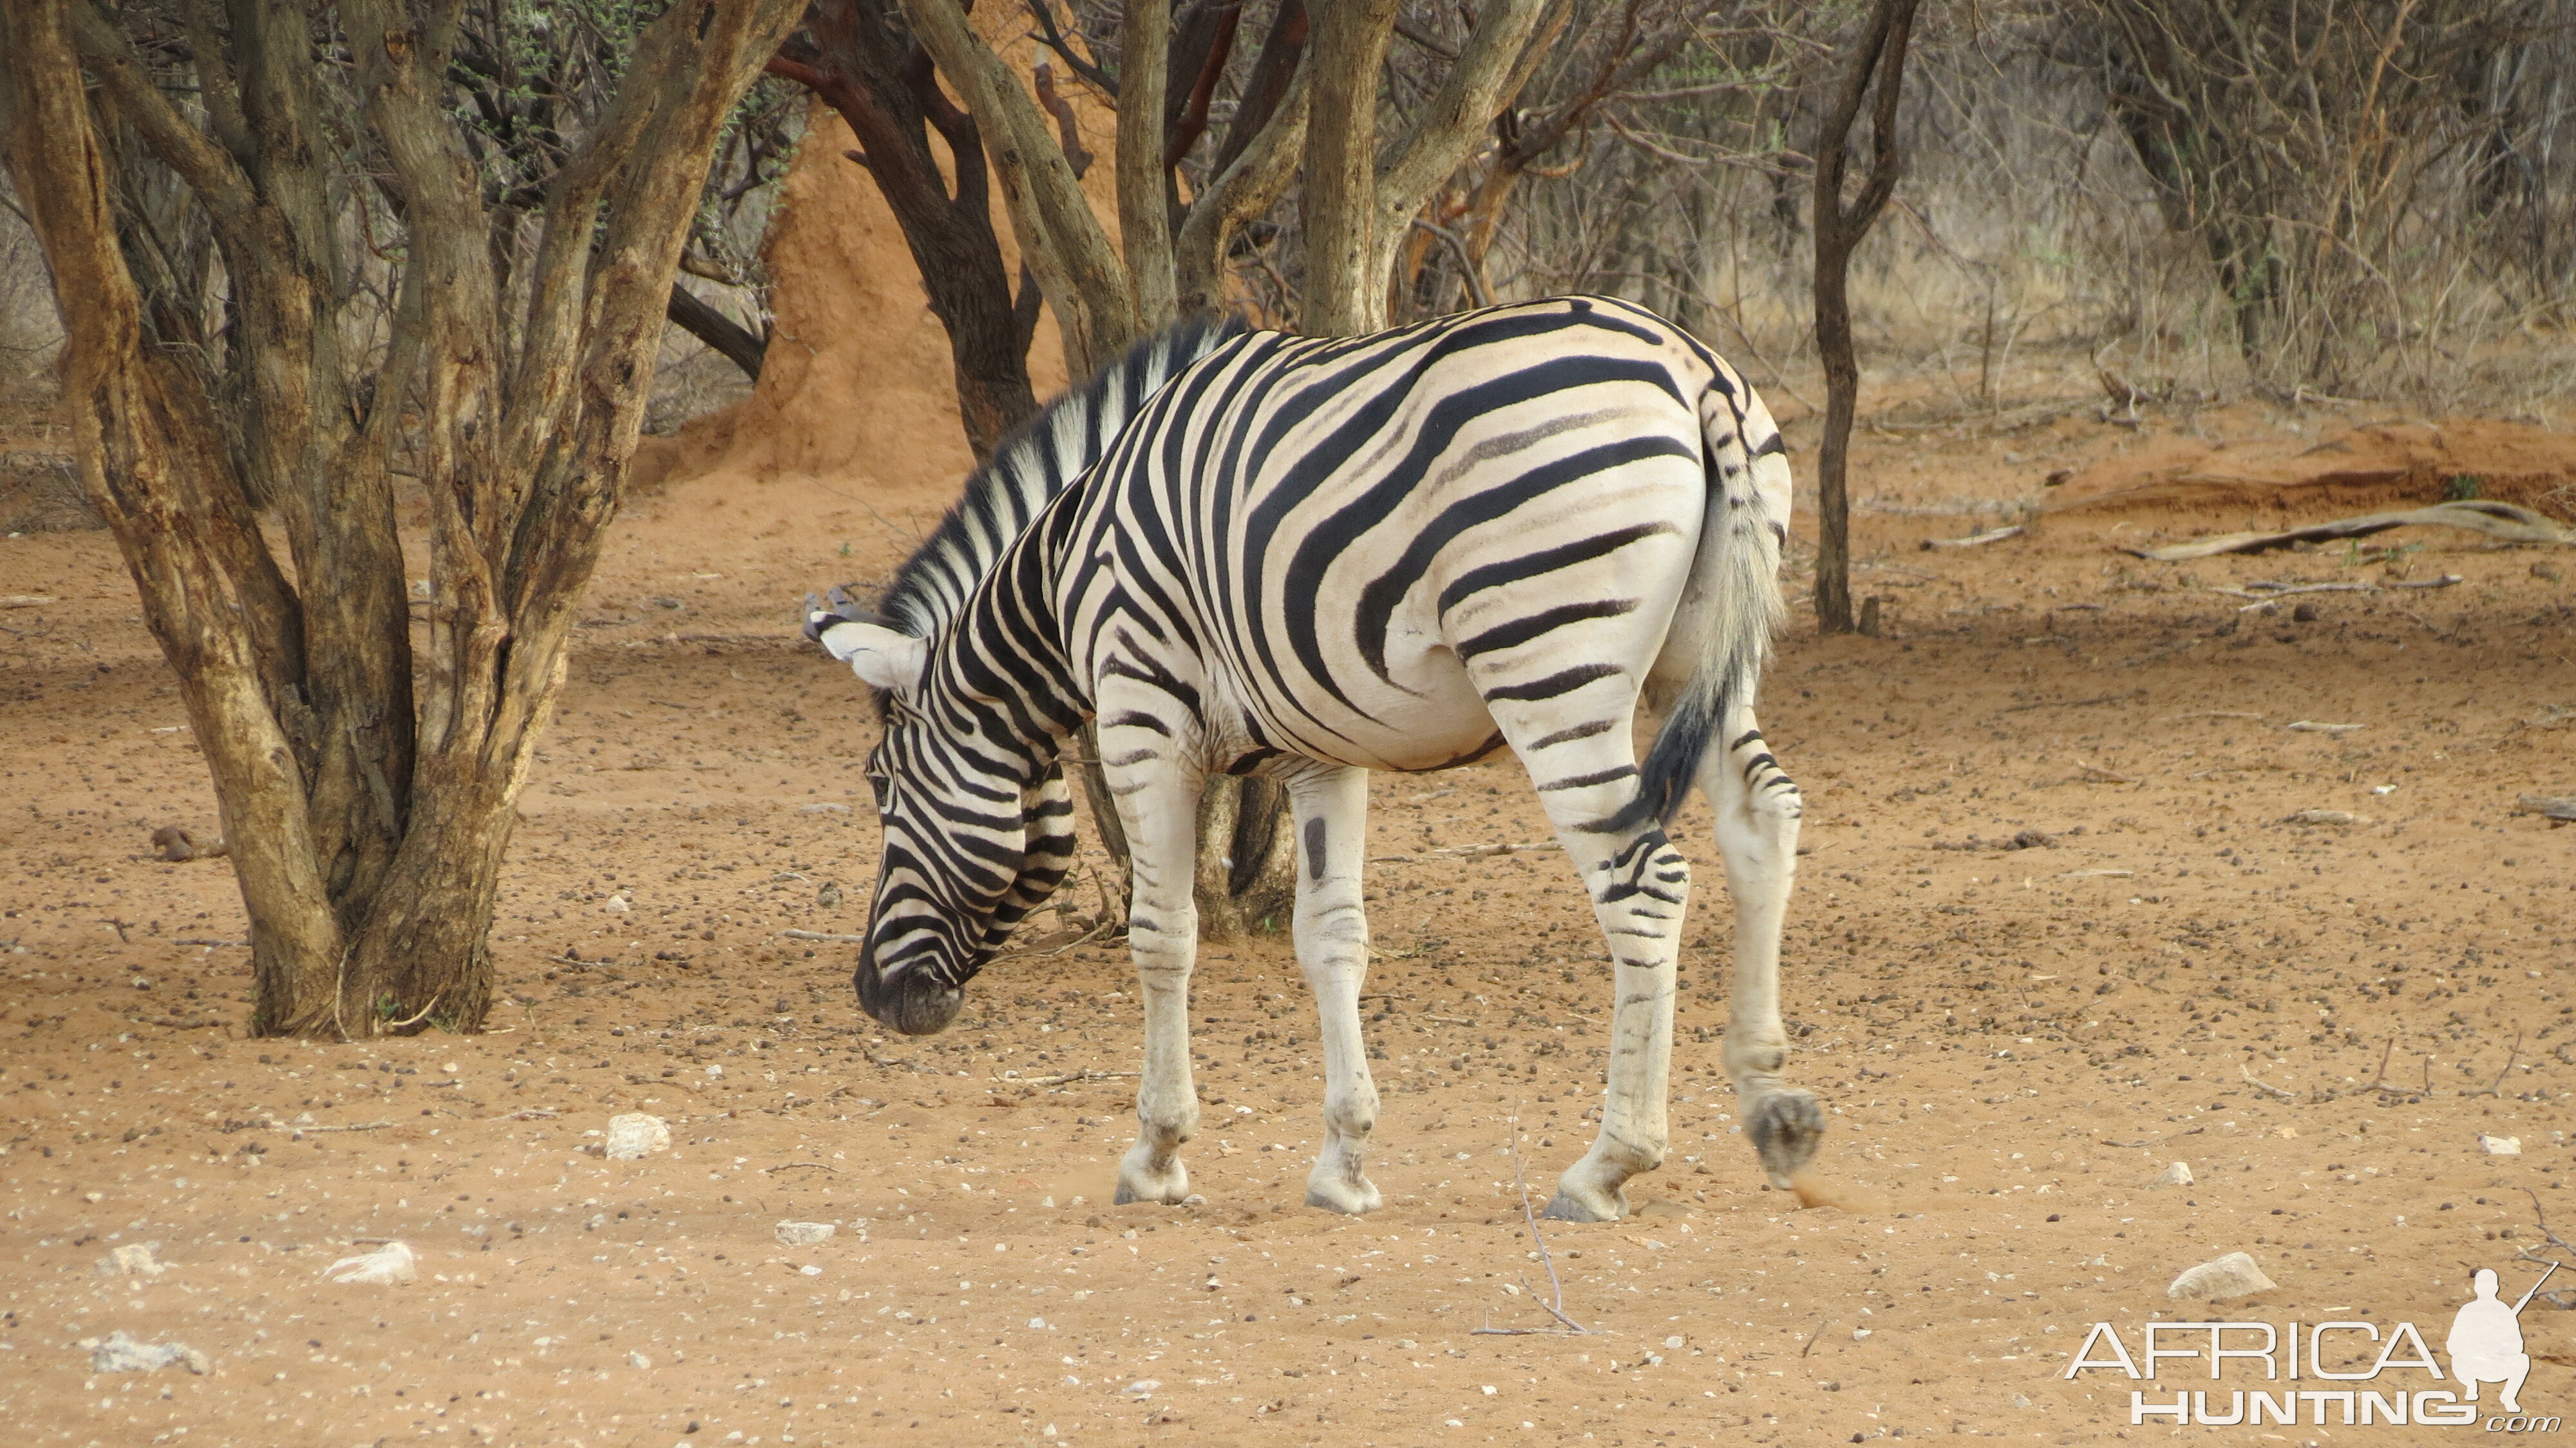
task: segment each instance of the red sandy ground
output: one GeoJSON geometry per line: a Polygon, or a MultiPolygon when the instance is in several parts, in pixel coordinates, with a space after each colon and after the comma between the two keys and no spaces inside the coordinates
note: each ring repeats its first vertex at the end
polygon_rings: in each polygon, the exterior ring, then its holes
{"type": "MultiPolygon", "coordinates": [[[[2516,794],[2576,788],[2575,734],[2543,711],[2576,701],[2565,556],[2396,534],[2407,579],[2463,578],[2435,591],[2308,594],[2312,621],[2213,590],[2255,580],[2383,578],[2378,549],[2147,565],[2106,544],[2246,524],[2239,516],[2083,513],[1972,551],[1916,551],[1971,500],[2035,495],[2040,475],[2155,444],[2070,420],[2019,435],[1865,436],[1860,587],[1891,599],[1885,639],[1789,636],[1767,684],[1765,721],[1810,804],[1786,964],[1796,1075],[1830,1103],[1824,1171],[1847,1205],[1806,1210],[1760,1184],[1717,1062],[1727,913],[1702,814],[1684,824],[1704,880],[1685,973],[1674,1149],[1631,1222],[1547,1230],[1568,1313],[1597,1336],[1481,1335],[1549,1325],[1514,1183],[1514,1143],[1539,1194],[1588,1138],[1609,1003],[1602,951],[1570,872],[1552,850],[1470,860],[1430,850],[1546,837],[1517,764],[1377,781],[1373,879],[1384,1211],[1356,1221],[1300,1207],[1320,1091],[1310,1010],[1284,939],[1209,947],[1196,1000],[1205,1126],[1188,1159],[1204,1206],[1108,1207],[1133,1081],[1139,1039],[1129,976],[1109,946],[995,965],[944,1037],[885,1039],[854,1009],[847,947],[780,935],[861,927],[875,844],[858,767],[873,726],[848,674],[788,640],[794,600],[817,582],[882,577],[941,490],[719,473],[630,506],[603,567],[557,723],[525,802],[495,931],[507,1005],[487,1036],[333,1045],[244,1040],[244,917],[226,867],[138,862],[150,826],[215,818],[176,696],[102,535],[48,534],[0,542],[0,592],[59,598],[1,616],[0,907],[0,1405],[27,1444],[492,1444],[1816,1443],[1960,1433],[2069,1444],[2131,1436],[2125,1378],[2061,1375],[2089,1323],[2180,1319],[2416,1321],[2436,1346],[2478,1265],[2521,1292],[2550,1225],[2569,1230],[2570,833],[2512,811],[2516,794]],[[2230,1249],[2251,1252],[2280,1288],[2214,1309],[2165,1297],[2171,1276],[2230,1249]],[[92,1374],[84,1343],[119,1329],[209,1353],[214,1371],[92,1374]],[[413,1243],[425,1275],[407,1288],[329,1286],[321,1269],[378,1237],[413,1243]],[[664,1115],[677,1148],[631,1164],[595,1154],[609,1115],[664,1115]],[[166,1276],[93,1276],[112,1246],[157,1241],[166,1276]],[[780,1248],[780,1219],[841,1222],[822,1247],[780,1248]],[[2306,808],[2358,814],[2352,825],[2283,824],[2306,808]],[[2481,1156],[2480,1133],[2520,1137],[2520,1157],[2481,1156]],[[2149,1188],[2178,1159],[2197,1185],[2149,1188]]],[[[2544,1298],[2525,1314],[2535,1410],[2576,1409],[2565,1318],[2544,1298]]],[[[2302,1428],[2291,1439],[2421,1443],[2425,1429],[2302,1428]]],[[[2279,420],[2246,409],[2196,423],[2273,437],[2279,420]]]]}
{"type": "MultiPolygon", "coordinates": [[[[1196,991],[1204,1131],[1188,1156],[1202,1206],[1110,1208],[1140,1038],[1129,974],[1110,944],[997,963],[944,1037],[884,1038],[854,1007],[848,946],[781,935],[860,929],[876,843],[858,768],[874,726],[851,677],[791,639],[808,588],[885,577],[963,469],[944,349],[857,169],[799,168],[772,244],[780,329],[758,396],[648,448],[645,487],[617,526],[507,867],[495,935],[507,1004],[486,1036],[331,1045],[245,1040],[245,919],[225,865],[138,862],[152,826],[213,827],[207,781],[113,548],[97,533],[0,540],[0,593],[60,600],[0,613],[0,1410],[28,1445],[689,1444],[1800,1444],[1964,1434],[2057,1444],[2133,1438],[2125,1377],[2064,1373],[2089,1324],[2202,1319],[2415,1321],[2436,1347],[2480,1265],[2518,1295],[2576,1218],[2562,1187],[2576,1073],[2569,833],[2512,811],[2518,793],[2576,793],[2570,557],[2449,535],[2388,534],[2369,547],[2159,566],[2111,545],[2279,524],[2278,481],[2332,474],[2331,507],[2416,501],[2470,473],[2567,517],[2568,437],[2453,423],[2437,436],[2239,406],[2114,430],[2084,415],[1864,430],[1857,457],[1859,589],[1885,599],[1886,638],[1785,638],[1764,719],[1810,810],[1785,964],[1796,1076],[1830,1105],[1823,1208],[1762,1187],[1718,1065],[1727,913],[1702,810],[1678,832],[1703,866],[1682,1011],[1672,1156],[1633,1189],[1640,1218],[1545,1233],[1578,1336],[1483,1333],[1551,1325],[1514,1172],[1542,1197],[1590,1135],[1609,1003],[1605,956],[1571,872],[1552,850],[1475,858],[1434,852],[1546,837],[1516,763],[1376,782],[1374,904],[1380,1214],[1347,1220],[1300,1207],[1320,1093],[1310,1008],[1283,938],[1209,946],[1196,991]],[[2037,533],[1960,552],[1917,546],[2031,512],[2057,472],[2074,493],[2155,484],[2127,505],[2046,514],[2037,533]],[[2233,1249],[2252,1253],[2278,1290],[2212,1307],[2164,1295],[2179,1270],[2233,1249]],[[92,1374],[85,1344],[117,1330],[201,1349],[213,1371],[92,1374]],[[325,1266],[388,1237],[423,1253],[412,1286],[330,1286],[325,1266]],[[2243,583],[2402,575],[2440,590],[2318,593],[2247,611],[2243,583]],[[676,1148],[636,1163],[596,1154],[610,1114],[665,1116],[676,1148]],[[158,1242],[166,1275],[103,1278],[92,1264],[132,1242],[158,1242]],[[820,1247],[778,1246],[782,1219],[841,1223],[820,1247]],[[2482,1156],[2479,1134],[2519,1137],[2522,1156],[2482,1156]],[[2149,1187],[2176,1160],[2196,1184],[2149,1187]]],[[[2568,1294],[2526,1311],[2532,1410],[2576,1412],[2568,1294]]],[[[2428,1432],[2343,1425],[2189,1430],[2216,1442],[2422,1443],[2428,1432]]]]}

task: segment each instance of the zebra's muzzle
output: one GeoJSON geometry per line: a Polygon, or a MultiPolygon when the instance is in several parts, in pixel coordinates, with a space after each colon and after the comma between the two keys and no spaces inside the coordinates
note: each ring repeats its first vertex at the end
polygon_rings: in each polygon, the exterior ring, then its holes
{"type": "Polygon", "coordinates": [[[900,971],[892,981],[883,979],[870,961],[862,960],[853,977],[861,1005],[872,1018],[906,1035],[938,1034],[950,1025],[962,1007],[962,989],[943,985],[924,974],[912,971],[900,971]]]}

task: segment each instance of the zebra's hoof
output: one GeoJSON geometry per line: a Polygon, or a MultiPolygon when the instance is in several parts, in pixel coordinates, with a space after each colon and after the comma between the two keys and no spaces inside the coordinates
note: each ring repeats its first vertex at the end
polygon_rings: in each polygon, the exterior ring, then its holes
{"type": "Polygon", "coordinates": [[[1783,1090],[1761,1099],[1747,1114],[1744,1132],[1755,1148],[1773,1187],[1788,1189],[1794,1176],[1811,1162],[1820,1145],[1826,1126],[1826,1117],[1815,1095],[1803,1090],[1783,1090]]]}
{"type": "Polygon", "coordinates": [[[1113,1203],[1119,1205],[1147,1202],[1175,1205],[1182,1204],[1190,1195],[1186,1168],[1176,1158],[1159,1170],[1133,1161],[1122,1162],[1113,1203]]]}
{"type": "Polygon", "coordinates": [[[1362,1176],[1355,1181],[1344,1179],[1309,1179],[1304,1205],[1346,1215],[1359,1215],[1374,1211],[1382,1205],[1382,1194],[1372,1183],[1362,1176]]]}
{"type": "Polygon", "coordinates": [[[1622,1188],[1602,1189],[1596,1186],[1572,1181],[1570,1172],[1541,1214],[1551,1220],[1578,1222],[1601,1222],[1621,1220],[1629,1214],[1629,1204],[1622,1188]]]}

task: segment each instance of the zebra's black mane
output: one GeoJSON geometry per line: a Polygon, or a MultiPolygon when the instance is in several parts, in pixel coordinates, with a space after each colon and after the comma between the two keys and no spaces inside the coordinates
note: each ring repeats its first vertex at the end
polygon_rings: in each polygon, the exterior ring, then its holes
{"type": "Polygon", "coordinates": [[[875,610],[893,627],[913,637],[930,638],[958,615],[975,586],[988,574],[1010,543],[1029,527],[1041,509],[1097,462],[1150,398],[1181,371],[1246,330],[1240,321],[1191,320],[1173,325],[1139,343],[1087,383],[1058,397],[997,445],[991,459],[967,478],[960,497],[929,537],[900,568],[875,610]]]}

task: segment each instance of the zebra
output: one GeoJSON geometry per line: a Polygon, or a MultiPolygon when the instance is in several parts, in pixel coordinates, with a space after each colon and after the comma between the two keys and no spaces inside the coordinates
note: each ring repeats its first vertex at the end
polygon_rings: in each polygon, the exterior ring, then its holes
{"type": "Polygon", "coordinates": [[[1513,749],[1584,884],[1615,965],[1608,1083],[1597,1140],[1561,1177],[1547,1215],[1581,1222],[1627,1215],[1626,1184],[1664,1156],[1677,959],[1690,871],[1664,830],[1694,786],[1710,798],[1734,907],[1732,1010],[1722,1049],[1750,1141],[1774,1185],[1786,1187],[1817,1151],[1825,1119],[1813,1094],[1787,1086],[1777,971],[1802,803],[1753,719],[1755,684],[1783,610],[1776,579],[1793,487],[1779,427],[1739,374],[1676,326],[1619,299],[1570,297],[1504,305],[1341,340],[1192,322],[1152,338],[1007,440],[869,610],[840,590],[806,603],[806,634],[875,689],[884,731],[866,764],[883,832],[882,860],[854,981],[866,1011],[901,1033],[935,1033],[955,1018],[965,984],[1065,877],[1077,858],[1064,751],[1087,719],[1131,854],[1130,942],[1146,1027],[1136,1140],[1120,1161],[1116,1201],[1183,1202],[1190,1190],[1180,1149],[1198,1123],[1188,1039],[1196,801],[1212,774],[1267,774],[1289,793],[1298,855],[1293,945],[1318,1008],[1326,1071],[1323,1143],[1307,1180],[1307,1205],[1354,1214],[1382,1204],[1363,1160],[1380,1104],[1361,1037],[1359,1003],[1369,949],[1362,890],[1367,772],[1443,770],[1513,749]],[[1632,726],[1641,702],[1661,703],[1665,717],[1641,761],[1632,726]]]}

